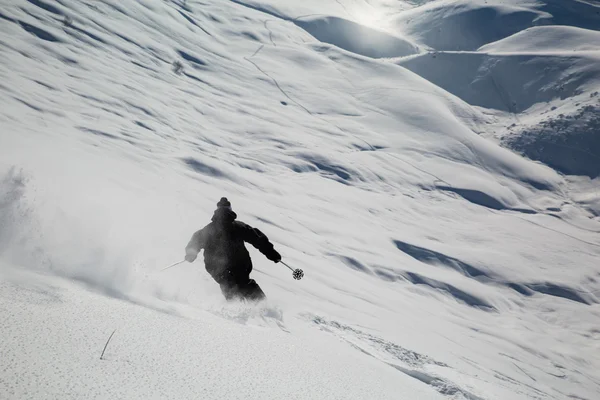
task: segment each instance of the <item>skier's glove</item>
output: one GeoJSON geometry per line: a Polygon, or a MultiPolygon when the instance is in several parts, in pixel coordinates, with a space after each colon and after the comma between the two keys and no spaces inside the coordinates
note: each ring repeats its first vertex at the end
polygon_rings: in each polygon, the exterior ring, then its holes
{"type": "Polygon", "coordinates": [[[186,254],[185,259],[186,261],[191,263],[195,261],[197,257],[197,255],[190,254],[186,254]]]}
{"type": "Polygon", "coordinates": [[[276,263],[278,263],[280,262],[282,257],[281,256],[277,251],[273,250],[274,252],[272,260],[273,261],[276,263]]]}

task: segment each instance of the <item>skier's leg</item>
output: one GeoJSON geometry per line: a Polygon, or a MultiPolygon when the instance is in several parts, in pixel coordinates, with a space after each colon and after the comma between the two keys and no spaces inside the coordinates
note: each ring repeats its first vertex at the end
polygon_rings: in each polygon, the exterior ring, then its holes
{"type": "Polygon", "coordinates": [[[255,301],[257,302],[265,299],[266,295],[265,294],[255,280],[249,279],[242,289],[241,293],[244,298],[249,301],[255,301]]]}
{"type": "Polygon", "coordinates": [[[240,289],[239,285],[235,282],[230,280],[224,280],[219,283],[221,291],[227,301],[232,301],[237,299],[241,297],[240,289]]]}
{"type": "Polygon", "coordinates": [[[221,291],[226,300],[229,301],[233,300],[233,291],[231,290],[231,286],[225,283],[221,283],[220,286],[221,291]]]}

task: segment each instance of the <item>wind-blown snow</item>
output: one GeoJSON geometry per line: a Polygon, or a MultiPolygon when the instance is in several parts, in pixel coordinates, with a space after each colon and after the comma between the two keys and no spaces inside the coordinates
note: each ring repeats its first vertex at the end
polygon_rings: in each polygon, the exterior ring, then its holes
{"type": "Polygon", "coordinates": [[[413,399],[595,399],[600,393],[600,312],[600,217],[599,78],[595,2],[479,2],[471,1],[391,2],[299,1],[17,0],[0,7],[0,316],[0,398],[184,398],[413,399]],[[227,304],[199,261],[160,271],[180,258],[191,233],[208,223],[219,197],[228,196],[241,220],[264,231],[289,264],[306,272],[301,282],[253,250],[254,277],[268,296],[266,304],[227,304]]]}

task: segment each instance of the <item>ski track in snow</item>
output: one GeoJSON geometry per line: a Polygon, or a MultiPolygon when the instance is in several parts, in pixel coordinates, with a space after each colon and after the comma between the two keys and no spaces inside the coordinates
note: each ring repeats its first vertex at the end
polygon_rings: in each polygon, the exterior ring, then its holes
{"type": "Polygon", "coordinates": [[[593,1],[543,0],[531,5],[513,0],[352,1],[242,0],[222,1],[100,0],[17,0],[0,6],[0,357],[0,399],[107,398],[486,399],[596,399],[600,394],[600,312],[600,140],[598,136],[600,101],[600,3],[593,1]],[[290,264],[306,272],[301,282],[251,249],[255,277],[269,297],[265,304],[224,304],[219,290],[198,262],[159,271],[180,257],[191,233],[207,223],[220,196],[228,196],[241,220],[263,230],[290,264]]]}

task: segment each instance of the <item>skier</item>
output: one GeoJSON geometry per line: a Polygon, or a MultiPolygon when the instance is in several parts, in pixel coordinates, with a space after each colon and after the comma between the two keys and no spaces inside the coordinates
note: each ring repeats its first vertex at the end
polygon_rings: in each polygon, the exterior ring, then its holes
{"type": "Polygon", "coordinates": [[[222,292],[227,300],[242,299],[253,301],[259,301],[265,298],[265,294],[257,283],[249,277],[252,267],[250,256],[243,242],[248,242],[254,246],[270,260],[277,263],[281,260],[281,256],[261,231],[237,220],[237,214],[232,210],[231,204],[224,196],[217,204],[217,208],[210,223],[202,229],[194,233],[185,250],[186,252],[185,260],[189,262],[195,261],[200,250],[204,248],[204,261],[206,270],[220,286],[222,292]]]}

